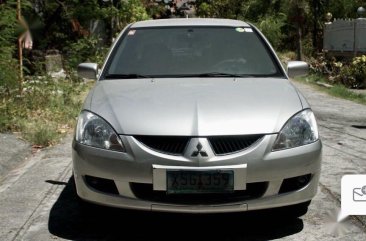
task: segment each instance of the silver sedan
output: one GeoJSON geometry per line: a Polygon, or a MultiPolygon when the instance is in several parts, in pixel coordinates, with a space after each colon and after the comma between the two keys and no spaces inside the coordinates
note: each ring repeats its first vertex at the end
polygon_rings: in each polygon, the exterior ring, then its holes
{"type": "Polygon", "coordinates": [[[73,146],[73,167],[77,193],[81,199],[92,203],[122,208],[157,211],[199,213],[237,212],[282,207],[286,206],[303,214],[316,193],[320,174],[322,144],[319,138],[317,125],[313,112],[304,97],[291,83],[288,77],[307,74],[308,64],[299,61],[289,62],[285,70],[265,37],[252,25],[238,20],[208,19],[168,19],[137,22],[129,25],[122,31],[111,48],[103,67],[99,70],[94,63],[83,63],[78,66],[80,77],[98,79],[86,99],[78,120],[73,146]]]}

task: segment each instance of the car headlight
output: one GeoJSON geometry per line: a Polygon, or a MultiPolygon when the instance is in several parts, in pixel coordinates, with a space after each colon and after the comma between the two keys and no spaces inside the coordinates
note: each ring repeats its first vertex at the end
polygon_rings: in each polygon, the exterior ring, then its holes
{"type": "Polygon", "coordinates": [[[309,108],[295,115],[290,119],[286,123],[279,133],[275,142],[272,150],[274,151],[296,147],[312,143],[318,140],[319,137],[317,124],[313,112],[309,108]]]}
{"type": "Polygon", "coordinates": [[[105,120],[98,116],[90,112],[86,111],[82,111],[79,116],[77,125],[75,138],[77,142],[86,145],[104,149],[116,151],[125,152],[125,149],[122,142],[120,138],[109,124],[105,120]]]}

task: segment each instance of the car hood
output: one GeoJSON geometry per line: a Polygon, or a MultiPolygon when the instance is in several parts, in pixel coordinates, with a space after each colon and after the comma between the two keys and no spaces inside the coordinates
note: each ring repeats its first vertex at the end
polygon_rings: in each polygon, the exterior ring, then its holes
{"type": "Polygon", "coordinates": [[[278,132],[290,117],[302,109],[302,105],[296,89],[287,79],[265,78],[169,78],[159,79],[137,79],[103,80],[98,82],[92,91],[84,106],[85,109],[89,109],[107,120],[119,134],[132,135],[156,135],[189,136],[233,135],[256,134],[265,134],[278,132]]]}

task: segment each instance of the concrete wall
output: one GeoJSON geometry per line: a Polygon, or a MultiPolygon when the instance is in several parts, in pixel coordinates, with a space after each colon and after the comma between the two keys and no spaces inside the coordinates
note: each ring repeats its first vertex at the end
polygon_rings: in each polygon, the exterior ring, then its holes
{"type": "Polygon", "coordinates": [[[327,52],[362,52],[366,53],[366,19],[360,19],[351,19],[347,20],[341,19],[330,23],[326,23],[324,31],[324,42],[323,49],[327,52]]]}

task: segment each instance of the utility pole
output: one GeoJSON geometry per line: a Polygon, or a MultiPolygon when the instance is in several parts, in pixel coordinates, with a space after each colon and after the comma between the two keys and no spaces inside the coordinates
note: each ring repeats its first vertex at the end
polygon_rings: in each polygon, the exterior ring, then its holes
{"type": "Polygon", "coordinates": [[[295,17],[294,15],[295,24],[297,32],[297,51],[296,49],[297,60],[302,60],[302,27],[304,20],[304,15],[303,10],[304,12],[303,0],[296,0],[293,2],[296,15],[295,17]]]}
{"type": "Polygon", "coordinates": [[[313,16],[314,14],[313,23],[313,47],[316,52],[317,52],[318,48],[318,43],[317,39],[318,31],[318,18],[319,4],[318,0],[313,0],[313,16]]]}
{"type": "MultiPolygon", "coordinates": [[[[23,45],[22,47],[23,41],[23,34],[21,34],[18,38],[18,48],[19,66],[19,91],[22,95],[24,77],[23,72],[23,50],[22,52],[23,45]]],[[[21,15],[21,0],[17,0],[17,4],[16,13],[18,22],[23,26],[23,21],[21,15]]]]}

